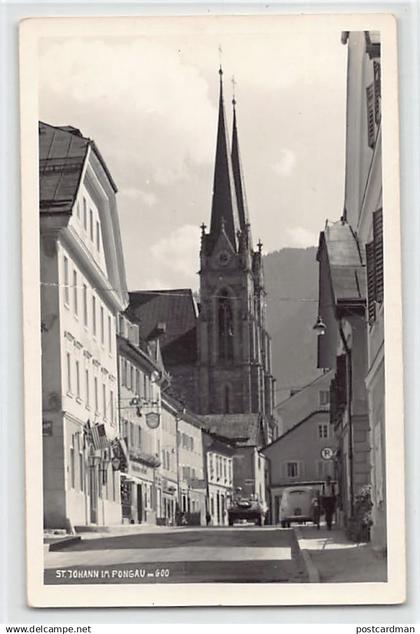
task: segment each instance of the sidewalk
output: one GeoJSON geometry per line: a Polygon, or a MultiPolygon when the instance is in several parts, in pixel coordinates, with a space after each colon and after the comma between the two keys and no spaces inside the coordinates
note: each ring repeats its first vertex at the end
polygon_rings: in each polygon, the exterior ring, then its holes
{"type": "Polygon", "coordinates": [[[373,550],[370,544],[363,543],[357,544],[348,540],[343,530],[335,527],[329,532],[324,525],[318,530],[313,526],[303,526],[296,531],[300,548],[306,550],[319,574],[321,582],[341,583],[352,582],[387,582],[387,565],[386,558],[377,555],[373,550]]]}

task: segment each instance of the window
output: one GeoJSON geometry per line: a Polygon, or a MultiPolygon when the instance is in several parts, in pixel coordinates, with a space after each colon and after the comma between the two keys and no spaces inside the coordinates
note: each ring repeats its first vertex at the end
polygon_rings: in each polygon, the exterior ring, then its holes
{"type": "Polygon", "coordinates": [[[83,314],[84,326],[87,327],[88,325],[88,316],[87,295],[87,288],[86,284],[83,284],[83,314]]]}
{"type": "Polygon", "coordinates": [[[74,313],[77,317],[78,313],[78,285],[77,287],[78,281],[77,272],[75,269],[73,272],[73,297],[74,309],[74,313]]]}
{"type": "Polygon", "coordinates": [[[104,309],[102,305],[101,304],[100,311],[100,329],[101,343],[104,344],[105,337],[104,324],[104,309]]]}
{"type": "Polygon", "coordinates": [[[368,295],[368,316],[370,324],[376,320],[376,305],[383,303],[384,295],[383,255],[383,225],[382,208],[373,213],[373,240],[365,245],[366,253],[367,285],[368,295]]]}
{"type": "Polygon", "coordinates": [[[69,266],[68,259],[65,255],[64,258],[64,301],[67,306],[68,306],[70,302],[69,295],[69,266]]]}
{"type": "Polygon", "coordinates": [[[287,462],[286,465],[286,474],[288,478],[297,478],[299,475],[299,463],[297,462],[287,462]]]}
{"type": "Polygon", "coordinates": [[[100,250],[100,225],[98,221],[96,223],[96,247],[99,252],[100,250]]]}
{"type": "Polygon", "coordinates": [[[77,204],[77,208],[76,206],[77,212],[77,216],[80,220],[80,203],[78,200],[77,204]]]}
{"type": "Polygon", "coordinates": [[[321,390],[319,393],[319,403],[321,407],[324,407],[329,405],[330,401],[330,392],[325,390],[321,390]]]}
{"type": "Polygon", "coordinates": [[[329,425],[324,423],[318,425],[318,437],[321,439],[327,439],[329,436],[329,425]]]}
{"type": "Polygon", "coordinates": [[[110,390],[110,421],[113,425],[114,421],[114,394],[112,390],[110,390]]]}
{"type": "Polygon", "coordinates": [[[87,231],[87,203],[85,197],[83,197],[83,226],[85,231],[87,231]]]}
{"type": "Polygon", "coordinates": [[[86,407],[89,407],[90,403],[90,394],[89,375],[89,370],[85,368],[85,399],[86,407]]]}
{"type": "Polygon", "coordinates": [[[130,362],[126,362],[126,386],[128,390],[131,390],[132,387],[131,382],[131,366],[130,362]]]}
{"type": "Polygon", "coordinates": [[[127,362],[125,358],[121,357],[121,382],[122,386],[126,386],[127,384],[127,362]]]}
{"type": "Polygon", "coordinates": [[[70,480],[71,488],[75,489],[75,462],[74,441],[74,436],[72,436],[72,444],[70,447],[70,480]]]}
{"type": "Polygon", "coordinates": [[[219,358],[226,361],[228,360],[232,360],[233,356],[233,318],[231,306],[227,291],[223,290],[220,295],[218,310],[219,343],[219,358]]]}
{"type": "Polygon", "coordinates": [[[84,492],[84,466],[83,453],[79,451],[79,474],[80,490],[84,492]]]}
{"type": "Polygon", "coordinates": [[[108,350],[110,354],[112,351],[112,326],[111,317],[112,316],[108,315],[108,350]]]}
{"type": "Polygon", "coordinates": [[[107,416],[107,412],[106,393],[106,385],[104,384],[102,384],[102,392],[103,410],[103,417],[106,418],[107,416]]]}
{"type": "Polygon", "coordinates": [[[95,406],[95,412],[98,412],[99,410],[99,404],[98,385],[98,381],[97,377],[94,377],[94,388],[95,406]]]}
{"type": "Polygon", "coordinates": [[[368,145],[373,149],[375,145],[375,114],[374,91],[374,87],[371,83],[366,89],[367,113],[367,127],[368,145]]]}
{"type": "Polygon", "coordinates": [[[92,209],[89,209],[89,227],[90,231],[89,232],[90,236],[90,240],[93,241],[94,237],[93,236],[93,213],[92,209]]]}
{"type": "Polygon", "coordinates": [[[140,426],[138,426],[138,447],[141,447],[142,445],[142,430],[140,426]]]}
{"type": "Polygon", "coordinates": [[[80,366],[79,361],[76,361],[75,365],[76,373],[76,394],[77,398],[80,398],[80,366]]]}
{"type": "Polygon", "coordinates": [[[70,353],[66,353],[67,369],[67,393],[71,393],[72,386],[71,377],[71,358],[70,353]]]}
{"type": "Polygon", "coordinates": [[[135,372],[136,378],[136,395],[139,396],[140,396],[140,372],[137,368],[135,372]]]}
{"type": "Polygon", "coordinates": [[[373,64],[374,84],[375,114],[375,123],[379,124],[381,117],[381,67],[379,61],[374,61],[373,64]]]}
{"type": "Polygon", "coordinates": [[[92,296],[92,323],[93,335],[96,336],[96,297],[94,296],[92,296]]]}

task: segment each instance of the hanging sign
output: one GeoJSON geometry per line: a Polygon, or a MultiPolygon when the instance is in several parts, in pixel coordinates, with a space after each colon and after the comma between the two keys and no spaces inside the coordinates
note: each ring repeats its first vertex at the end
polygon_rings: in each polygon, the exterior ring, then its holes
{"type": "Polygon", "coordinates": [[[158,428],[160,423],[160,414],[155,412],[150,412],[145,415],[146,420],[146,424],[147,424],[149,428],[154,429],[158,428]]]}
{"type": "Polygon", "coordinates": [[[334,451],[332,448],[328,447],[324,447],[321,451],[321,457],[325,460],[330,460],[332,459],[334,455],[334,451]]]}

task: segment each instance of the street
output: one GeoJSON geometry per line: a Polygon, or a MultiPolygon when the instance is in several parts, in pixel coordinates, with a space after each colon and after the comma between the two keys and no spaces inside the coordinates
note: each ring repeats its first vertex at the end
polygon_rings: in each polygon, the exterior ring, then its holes
{"type": "Polygon", "coordinates": [[[118,583],[172,583],[223,582],[230,583],[285,582],[296,583],[308,581],[297,541],[293,530],[270,527],[235,527],[231,528],[163,528],[159,530],[104,536],[91,535],[81,541],[62,550],[52,552],[45,548],[45,584],[118,583]]]}

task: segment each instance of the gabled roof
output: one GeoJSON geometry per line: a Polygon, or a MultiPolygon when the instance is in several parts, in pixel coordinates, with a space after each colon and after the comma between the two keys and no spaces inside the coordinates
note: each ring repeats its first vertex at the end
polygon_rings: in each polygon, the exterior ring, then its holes
{"type": "Polygon", "coordinates": [[[59,213],[70,214],[76,198],[85,162],[89,148],[93,150],[102,166],[114,191],[118,190],[95,144],[91,139],[84,137],[78,129],[71,126],[53,126],[39,121],[39,172],[40,194],[40,212],[44,214],[59,213]]]}
{"type": "Polygon", "coordinates": [[[237,444],[243,446],[259,446],[260,431],[262,421],[260,413],[248,413],[246,414],[220,414],[200,415],[200,418],[203,420],[205,429],[210,432],[224,437],[233,441],[237,444]]]}
{"type": "Polygon", "coordinates": [[[290,428],[283,434],[264,447],[262,451],[264,452],[266,449],[284,440],[288,436],[294,432],[300,427],[304,424],[311,420],[314,416],[319,415],[329,416],[328,411],[324,410],[315,410],[308,415],[300,421],[290,428]]]}
{"type": "Polygon", "coordinates": [[[146,339],[150,338],[158,324],[165,324],[167,330],[159,336],[163,358],[166,365],[172,362],[190,362],[196,360],[196,329],[197,311],[191,289],[167,289],[155,291],[134,291],[129,293],[129,305],[127,313],[131,319],[138,323],[141,335],[146,339]]]}

